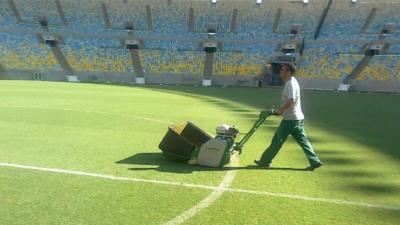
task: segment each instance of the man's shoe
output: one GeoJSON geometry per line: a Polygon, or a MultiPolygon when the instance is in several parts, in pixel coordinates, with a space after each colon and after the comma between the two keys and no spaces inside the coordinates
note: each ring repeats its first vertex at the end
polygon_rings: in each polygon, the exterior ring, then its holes
{"type": "Polygon", "coordinates": [[[258,160],[254,160],[254,162],[257,166],[267,168],[271,167],[270,166],[269,164],[265,164],[258,160]]]}
{"type": "Polygon", "coordinates": [[[321,162],[319,162],[306,168],[306,170],[313,171],[318,168],[322,166],[324,164],[321,162]]]}

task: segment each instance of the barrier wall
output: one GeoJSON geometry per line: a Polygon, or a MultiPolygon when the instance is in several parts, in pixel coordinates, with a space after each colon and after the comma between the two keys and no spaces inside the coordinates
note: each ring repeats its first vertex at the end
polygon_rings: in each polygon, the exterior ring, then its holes
{"type": "MultiPolygon", "coordinates": [[[[0,79],[15,80],[36,80],[57,81],[66,82],[67,80],[63,72],[61,71],[46,71],[24,70],[10,70],[6,71],[0,72],[0,79]]],[[[135,76],[131,73],[92,72],[75,72],[80,82],[95,83],[107,83],[130,84],[135,84],[135,76]]],[[[145,79],[147,84],[168,84],[173,85],[177,84],[188,85],[201,85],[202,83],[203,77],[198,75],[184,74],[145,74],[145,79]]],[[[400,93],[400,80],[353,80],[351,91],[381,92],[400,93]]],[[[256,76],[242,76],[232,75],[228,76],[225,75],[221,76],[212,76],[212,85],[219,86],[259,87],[261,80],[256,76]]],[[[297,77],[302,89],[331,90],[336,90],[341,82],[341,79],[321,79],[297,77]]]]}

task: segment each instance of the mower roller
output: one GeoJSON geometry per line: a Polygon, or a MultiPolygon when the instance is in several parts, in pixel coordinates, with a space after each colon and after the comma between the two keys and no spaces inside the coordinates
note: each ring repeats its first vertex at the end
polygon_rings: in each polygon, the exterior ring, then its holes
{"type": "Polygon", "coordinates": [[[276,115],[275,110],[274,109],[267,111],[261,111],[257,120],[249,131],[243,137],[240,141],[236,142],[235,141],[240,131],[234,126],[230,126],[225,124],[218,125],[216,131],[217,135],[213,138],[203,131],[189,122],[180,123],[169,127],[167,134],[164,137],[159,146],[164,155],[171,158],[188,161],[189,164],[196,164],[204,166],[217,167],[221,167],[229,163],[232,155],[236,153],[241,154],[244,145],[267,118],[272,115],[276,115]]]}

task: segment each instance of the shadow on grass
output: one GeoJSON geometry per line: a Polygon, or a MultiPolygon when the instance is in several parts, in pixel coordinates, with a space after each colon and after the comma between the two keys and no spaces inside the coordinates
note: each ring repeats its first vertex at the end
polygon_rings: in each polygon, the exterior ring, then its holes
{"type": "MultiPolygon", "coordinates": [[[[323,157],[327,156],[336,155],[342,155],[343,153],[343,152],[336,150],[320,150],[319,149],[318,154],[323,156],[323,157]]],[[[311,143],[313,143],[312,141],[311,143]]]]}
{"type": "Polygon", "coordinates": [[[246,118],[249,119],[254,120],[254,121],[258,119],[258,114],[255,114],[254,112],[252,113],[241,113],[238,115],[242,118],[246,118]]]}
{"type": "Polygon", "coordinates": [[[166,157],[161,153],[139,153],[129,157],[116,162],[118,164],[140,165],[151,166],[159,166],[155,168],[153,167],[139,167],[129,168],[129,170],[136,171],[141,171],[154,170],[162,172],[185,173],[191,173],[195,171],[219,171],[242,170],[255,170],[276,171],[280,170],[285,171],[309,171],[304,168],[273,167],[267,168],[259,167],[254,165],[250,165],[242,167],[224,166],[226,167],[210,167],[195,165],[190,165],[183,161],[174,160],[166,157]]]}
{"type": "Polygon", "coordinates": [[[314,136],[310,135],[307,135],[308,139],[310,142],[311,143],[326,143],[327,141],[319,137],[314,136]]]}
{"type": "Polygon", "coordinates": [[[363,162],[357,159],[350,158],[340,157],[324,156],[323,159],[324,162],[334,165],[338,166],[353,165],[358,165],[363,163],[363,162]]]}
{"type": "Polygon", "coordinates": [[[115,163],[120,164],[139,165],[150,166],[159,166],[155,168],[151,167],[129,168],[129,170],[138,170],[136,171],[145,170],[156,170],[162,172],[186,173],[191,173],[195,170],[194,166],[187,165],[182,161],[172,160],[164,157],[162,153],[139,153],[124,159],[115,163]]]}
{"type": "Polygon", "coordinates": [[[381,176],[381,175],[377,173],[361,171],[356,171],[352,170],[350,171],[336,171],[330,172],[333,174],[340,177],[354,178],[358,178],[362,177],[367,178],[375,178],[381,176]]]}
{"type": "Polygon", "coordinates": [[[250,166],[243,167],[243,169],[254,169],[270,171],[305,171],[310,172],[310,170],[308,170],[305,168],[299,168],[283,167],[273,167],[265,168],[253,165],[248,165],[250,166]]]}
{"type": "Polygon", "coordinates": [[[352,187],[350,188],[360,191],[358,192],[362,192],[368,195],[389,195],[393,196],[400,195],[400,186],[391,185],[387,184],[357,184],[349,186],[352,187]]]}
{"type": "MultiPolygon", "coordinates": [[[[398,113],[400,110],[399,100],[399,96],[386,94],[377,94],[337,93],[325,91],[308,91],[302,90],[303,108],[307,117],[307,122],[322,129],[335,133],[344,137],[351,137],[352,140],[374,148],[381,153],[387,154],[400,161],[400,151],[397,149],[400,144],[400,139],[394,136],[400,126],[400,120],[398,120],[398,113]]],[[[280,89],[261,88],[234,88],[224,89],[217,87],[206,88],[187,86],[165,86],[159,87],[144,87],[155,91],[164,92],[188,96],[210,102],[234,112],[245,112],[248,110],[238,108],[234,103],[226,102],[226,100],[240,104],[244,104],[253,107],[259,108],[260,110],[279,102],[280,96],[280,89]]]]}
{"type": "MultiPolygon", "coordinates": [[[[400,163],[400,152],[398,148],[400,141],[396,134],[400,125],[398,118],[400,107],[398,103],[399,97],[385,94],[366,94],[302,91],[302,101],[307,123],[314,126],[335,136],[340,136],[341,140],[360,143],[365,146],[372,147],[367,150],[377,154],[385,154],[400,163]]],[[[244,107],[239,107],[235,103],[249,106],[260,110],[279,102],[280,96],[280,90],[276,89],[234,88],[224,89],[216,87],[206,88],[197,88],[189,86],[168,86],[156,87],[148,86],[143,88],[156,91],[187,96],[199,99],[231,112],[239,114],[245,120],[253,120],[252,110],[248,110],[244,107]]],[[[187,165],[183,162],[176,162],[165,159],[161,153],[151,155],[136,155],[121,161],[125,163],[135,165],[136,168],[129,168],[133,171],[146,170],[155,170],[163,172],[190,173],[194,171],[249,170],[266,170],[255,166],[214,168],[187,165]],[[135,161],[142,157],[148,158],[147,164],[135,161]],[[144,168],[151,165],[158,168],[144,168]],[[136,167],[142,165],[142,169],[136,167]]],[[[386,194],[391,195],[398,195],[400,188],[395,185],[377,183],[373,185],[364,183],[356,178],[363,177],[370,179],[383,175],[374,172],[346,171],[333,171],[333,175],[338,178],[347,178],[348,182],[344,186],[344,191],[351,189],[361,193],[379,196],[386,194]]],[[[326,135],[322,138],[314,137],[312,132],[308,134],[312,143],[326,144],[327,150],[318,151],[323,161],[332,168],[336,166],[347,170],[353,165],[369,166],[368,162],[351,158],[345,158],[347,150],[352,148],[335,150],[330,148],[330,137],[326,135]]],[[[304,171],[304,169],[288,168],[271,168],[270,170],[304,171]]],[[[270,131],[275,131],[277,127],[267,126],[261,128],[270,131]]],[[[334,178],[327,188],[334,188],[334,178]]],[[[400,218],[397,211],[392,217],[400,218]]]]}

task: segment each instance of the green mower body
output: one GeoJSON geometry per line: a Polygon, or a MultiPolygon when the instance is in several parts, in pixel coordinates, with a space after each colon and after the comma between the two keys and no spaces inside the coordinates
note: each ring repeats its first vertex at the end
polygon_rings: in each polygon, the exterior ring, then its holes
{"type": "Polygon", "coordinates": [[[259,117],[251,129],[239,142],[235,143],[235,140],[239,131],[234,127],[227,126],[224,132],[217,132],[217,136],[213,138],[205,132],[190,122],[185,122],[170,126],[168,131],[159,146],[163,153],[168,157],[180,160],[186,160],[194,161],[199,165],[214,167],[222,167],[230,162],[232,154],[236,151],[240,154],[244,145],[255,132],[258,128],[270,115],[274,115],[274,111],[261,111],[259,117]]]}

